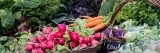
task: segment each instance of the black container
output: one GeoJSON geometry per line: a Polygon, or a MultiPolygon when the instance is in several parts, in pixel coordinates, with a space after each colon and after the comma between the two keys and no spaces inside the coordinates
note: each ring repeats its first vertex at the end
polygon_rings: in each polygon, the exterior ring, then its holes
{"type": "Polygon", "coordinates": [[[98,52],[103,53],[107,53],[111,52],[116,51],[122,46],[125,44],[125,39],[121,39],[120,41],[115,40],[117,41],[110,40],[112,39],[106,39],[108,40],[104,40],[102,45],[101,46],[101,50],[98,52]]]}

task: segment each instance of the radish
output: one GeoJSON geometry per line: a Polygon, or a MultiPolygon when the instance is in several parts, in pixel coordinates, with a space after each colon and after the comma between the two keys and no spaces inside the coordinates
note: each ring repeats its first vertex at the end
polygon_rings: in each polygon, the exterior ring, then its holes
{"type": "Polygon", "coordinates": [[[40,48],[45,49],[47,48],[47,44],[46,46],[47,42],[48,41],[44,41],[40,43],[40,48]]]}
{"type": "Polygon", "coordinates": [[[38,49],[34,49],[30,52],[33,53],[38,53],[37,50],[38,49]]]}
{"type": "Polygon", "coordinates": [[[81,49],[87,47],[87,45],[83,43],[84,44],[80,44],[80,47],[81,49]]]}
{"type": "Polygon", "coordinates": [[[53,30],[53,28],[51,27],[44,27],[42,30],[42,31],[44,34],[48,34],[52,32],[53,30]]]}
{"type": "Polygon", "coordinates": [[[61,46],[62,45],[65,43],[65,39],[64,38],[60,38],[58,42],[61,46]]]}
{"type": "Polygon", "coordinates": [[[33,46],[35,48],[37,48],[41,45],[38,43],[34,43],[33,46]]]}
{"type": "Polygon", "coordinates": [[[41,41],[43,41],[47,38],[41,34],[38,36],[38,39],[41,41]]]}
{"type": "Polygon", "coordinates": [[[50,33],[47,38],[49,40],[54,40],[55,36],[54,38],[54,33],[50,33]]]}
{"type": "Polygon", "coordinates": [[[65,32],[66,30],[66,25],[64,24],[58,24],[58,30],[62,32],[65,32]]]}
{"type": "Polygon", "coordinates": [[[37,51],[37,53],[45,53],[44,50],[43,50],[40,48],[38,48],[37,51]]]}
{"type": "Polygon", "coordinates": [[[37,38],[32,38],[31,41],[35,43],[38,42],[39,42],[37,38]]]}
{"type": "Polygon", "coordinates": [[[47,44],[47,48],[52,49],[54,46],[54,42],[52,40],[48,40],[47,44]]]}
{"type": "Polygon", "coordinates": [[[67,32],[70,36],[72,32],[71,30],[67,30],[67,32]]]}
{"type": "Polygon", "coordinates": [[[84,36],[83,39],[85,44],[88,44],[90,41],[90,39],[86,36],[84,36]]]}
{"type": "Polygon", "coordinates": [[[57,39],[53,40],[55,45],[57,45],[59,40],[60,39],[57,39]]]}
{"type": "Polygon", "coordinates": [[[91,35],[90,37],[90,41],[95,39],[94,36],[96,35],[91,35]]]}
{"type": "Polygon", "coordinates": [[[72,32],[70,36],[71,41],[76,42],[78,42],[80,37],[79,38],[79,34],[76,32],[72,32]]]}
{"type": "Polygon", "coordinates": [[[83,38],[80,38],[79,40],[79,44],[85,43],[84,42],[83,38]]]}
{"type": "Polygon", "coordinates": [[[100,41],[102,36],[101,33],[96,33],[94,36],[97,41],[100,41]]]}
{"type": "Polygon", "coordinates": [[[56,48],[55,47],[50,50],[54,53],[55,51],[56,53],[56,48]]]}
{"type": "Polygon", "coordinates": [[[26,45],[26,50],[28,51],[32,51],[33,47],[33,44],[29,43],[26,45]]]}
{"type": "Polygon", "coordinates": [[[99,42],[95,40],[92,40],[91,42],[91,46],[94,47],[96,47],[97,46],[99,42]]]}
{"type": "Polygon", "coordinates": [[[57,38],[62,38],[63,37],[63,33],[59,31],[55,33],[54,37],[57,38]]]}
{"type": "Polygon", "coordinates": [[[76,48],[74,47],[78,46],[76,42],[70,42],[70,47],[72,48],[76,48]]]}

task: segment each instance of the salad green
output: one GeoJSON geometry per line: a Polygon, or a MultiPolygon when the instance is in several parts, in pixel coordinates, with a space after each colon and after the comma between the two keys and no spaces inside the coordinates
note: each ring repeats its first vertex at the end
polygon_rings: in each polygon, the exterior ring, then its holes
{"type": "MultiPolygon", "coordinates": [[[[159,53],[160,52],[159,48],[160,50],[159,44],[160,46],[159,40],[160,42],[160,30],[156,27],[158,26],[153,26],[151,27],[150,25],[150,27],[145,24],[144,25],[136,26],[131,25],[133,26],[125,26],[124,29],[126,30],[126,34],[123,36],[127,39],[127,43],[119,49],[119,52],[122,53],[159,53]]],[[[130,23],[132,23],[131,21],[130,23]]],[[[127,23],[126,25],[128,25],[127,23]]]]}

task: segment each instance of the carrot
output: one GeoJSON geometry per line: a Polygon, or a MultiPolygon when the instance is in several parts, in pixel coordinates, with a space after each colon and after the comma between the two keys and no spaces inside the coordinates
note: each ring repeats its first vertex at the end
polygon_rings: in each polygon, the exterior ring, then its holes
{"type": "Polygon", "coordinates": [[[93,17],[87,16],[80,16],[83,18],[88,19],[92,18],[93,17]]]}
{"type": "Polygon", "coordinates": [[[104,17],[102,16],[96,16],[100,19],[102,19],[104,17]]]}
{"type": "Polygon", "coordinates": [[[87,19],[87,23],[95,20],[102,19],[103,17],[102,16],[98,16],[94,18],[87,19]]]}
{"type": "Polygon", "coordinates": [[[106,27],[106,24],[104,23],[100,23],[102,24],[97,25],[91,29],[95,30],[93,31],[98,31],[106,27]]]}
{"type": "Polygon", "coordinates": [[[74,27],[74,24],[69,24],[70,27],[74,27]]]}
{"type": "Polygon", "coordinates": [[[87,23],[89,23],[89,22],[97,20],[98,19],[92,18],[88,19],[87,18],[87,23]]]}
{"type": "Polygon", "coordinates": [[[102,21],[100,20],[96,20],[91,22],[90,22],[85,25],[86,29],[87,28],[93,27],[97,25],[102,21]]]}

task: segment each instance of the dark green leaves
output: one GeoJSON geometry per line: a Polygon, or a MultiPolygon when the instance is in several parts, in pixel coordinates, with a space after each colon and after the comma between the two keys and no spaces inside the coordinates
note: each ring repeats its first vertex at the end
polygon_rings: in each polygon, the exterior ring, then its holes
{"type": "Polygon", "coordinates": [[[100,11],[100,15],[105,16],[106,16],[112,11],[115,4],[116,0],[103,0],[101,6],[99,13],[100,11]]]}
{"type": "Polygon", "coordinates": [[[22,12],[20,11],[17,12],[16,11],[13,15],[15,19],[20,19],[22,15],[22,12]]]}
{"type": "Polygon", "coordinates": [[[13,16],[11,11],[6,10],[5,13],[6,11],[6,15],[4,15],[1,19],[1,23],[3,27],[7,27],[8,28],[12,27],[15,21],[15,18],[13,16]]]}
{"type": "Polygon", "coordinates": [[[19,7],[28,8],[34,8],[38,7],[38,5],[42,2],[39,0],[29,0],[31,1],[25,0],[18,0],[17,2],[16,0],[15,6],[19,7]]]}
{"type": "Polygon", "coordinates": [[[9,38],[6,36],[1,36],[0,39],[0,41],[5,41],[9,38]]]}
{"type": "Polygon", "coordinates": [[[154,7],[150,5],[148,5],[150,4],[144,1],[133,1],[125,5],[121,11],[117,16],[118,19],[116,20],[120,21],[121,19],[125,19],[123,20],[128,19],[132,19],[138,21],[140,22],[138,23],[146,23],[150,25],[155,25],[155,21],[158,20],[160,20],[160,18],[157,17],[160,17],[157,12],[155,8],[156,7],[154,7]]]}

